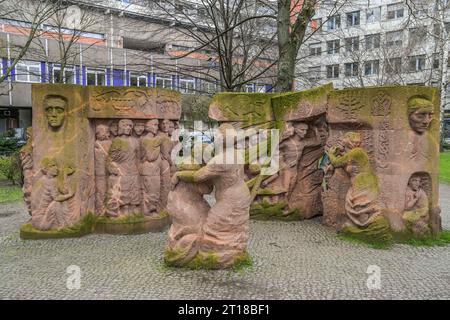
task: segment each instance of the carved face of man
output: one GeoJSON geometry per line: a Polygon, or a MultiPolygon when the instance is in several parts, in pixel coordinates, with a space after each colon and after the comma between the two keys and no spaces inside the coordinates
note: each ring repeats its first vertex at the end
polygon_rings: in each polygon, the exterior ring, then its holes
{"type": "Polygon", "coordinates": [[[96,139],[101,141],[109,139],[110,136],[109,127],[106,125],[101,124],[96,126],[96,139]]]}
{"type": "Polygon", "coordinates": [[[304,123],[298,123],[294,125],[294,128],[295,134],[299,136],[300,138],[304,138],[306,136],[308,128],[308,125],[304,123]]]}
{"type": "Polygon", "coordinates": [[[135,133],[137,136],[141,136],[143,133],[145,129],[145,123],[142,121],[136,121],[133,129],[135,133]]]}
{"type": "Polygon", "coordinates": [[[56,129],[60,128],[63,124],[66,116],[66,108],[67,102],[63,97],[57,96],[50,96],[46,98],[44,103],[45,107],[45,112],[47,119],[48,123],[52,129],[56,129]]]}
{"type": "Polygon", "coordinates": [[[429,100],[422,98],[415,98],[408,101],[409,123],[411,128],[417,133],[422,134],[427,131],[433,119],[433,104],[429,100]]]}
{"type": "Polygon", "coordinates": [[[414,191],[418,191],[420,189],[421,185],[421,181],[420,177],[412,177],[409,181],[408,186],[414,191]]]}
{"type": "Polygon", "coordinates": [[[118,135],[127,135],[127,136],[131,135],[132,130],[133,128],[133,124],[132,120],[127,119],[123,119],[119,121],[118,126],[118,135]]]}
{"type": "Polygon", "coordinates": [[[152,119],[154,120],[149,120],[145,125],[145,131],[149,132],[155,135],[157,134],[159,126],[159,121],[156,119],[152,119]]]}
{"type": "Polygon", "coordinates": [[[110,124],[110,129],[109,127],[110,132],[113,136],[117,136],[118,134],[118,123],[119,122],[115,121],[110,124]]]}
{"type": "Polygon", "coordinates": [[[173,136],[172,135],[175,129],[175,125],[173,121],[169,121],[168,126],[168,130],[167,132],[169,136],[173,136]]]}
{"type": "Polygon", "coordinates": [[[167,119],[165,119],[161,121],[160,126],[160,130],[165,133],[169,133],[169,128],[171,121],[167,119]]]}
{"type": "Polygon", "coordinates": [[[286,122],[285,126],[285,130],[284,130],[282,135],[282,139],[285,139],[290,137],[295,134],[295,129],[291,122],[286,122]]]}

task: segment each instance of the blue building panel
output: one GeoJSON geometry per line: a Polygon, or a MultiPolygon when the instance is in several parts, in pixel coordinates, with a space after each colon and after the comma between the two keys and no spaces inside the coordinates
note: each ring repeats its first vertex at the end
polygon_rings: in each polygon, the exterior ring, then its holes
{"type": "Polygon", "coordinates": [[[124,72],[125,71],[121,70],[114,69],[113,72],[113,85],[116,86],[124,86],[124,72]]]}

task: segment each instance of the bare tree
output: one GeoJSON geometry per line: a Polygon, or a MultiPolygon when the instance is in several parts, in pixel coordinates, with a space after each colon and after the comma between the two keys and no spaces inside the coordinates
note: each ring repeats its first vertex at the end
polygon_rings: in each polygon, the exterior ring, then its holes
{"type": "Polygon", "coordinates": [[[80,42],[87,31],[91,30],[98,22],[97,16],[89,10],[82,10],[76,5],[71,4],[66,1],[60,0],[50,2],[53,7],[53,14],[46,22],[47,24],[42,37],[35,40],[37,42],[47,63],[51,61],[57,65],[59,69],[58,72],[54,72],[54,78],[48,80],[53,80],[54,83],[63,83],[70,82],[70,78],[73,78],[75,71],[71,66],[75,65],[82,52],[97,44],[97,41],[91,41],[81,47],[80,42]],[[48,40],[54,41],[57,47],[56,54],[49,55],[48,48],[48,40]]]}
{"type": "Polygon", "coordinates": [[[54,14],[54,7],[50,1],[40,0],[31,2],[27,1],[16,1],[12,2],[3,0],[0,3],[0,18],[12,18],[19,21],[27,21],[28,23],[23,26],[18,25],[15,29],[16,33],[23,35],[26,39],[24,45],[15,45],[7,41],[6,45],[3,49],[7,54],[8,62],[7,66],[0,77],[0,83],[3,83],[7,78],[11,76],[11,72],[25,55],[32,45],[35,40],[42,36],[43,31],[41,27],[45,21],[54,14]]]}

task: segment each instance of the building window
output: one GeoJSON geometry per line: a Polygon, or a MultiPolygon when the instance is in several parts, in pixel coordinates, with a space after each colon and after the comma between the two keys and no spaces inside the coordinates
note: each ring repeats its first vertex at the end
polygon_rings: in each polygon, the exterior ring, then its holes
{"type": "Polygon", "coordinates": [[[334,54],[339,53],[340,41],[338,38],[337,40],[335,40],[327,41],[327,53],[330,54],[334,54]]]}
{"type": "Polygon", "coordinates": [[[351,77],[358,76],[359,64],[356,62],[352,62],[354,63],[346,63],[345,66],[345,76],[347,77],[351,77]]]}
{"type": "Polygon", "coordinates": [[[92,85],[105,86],[106,84],[106,75],[104,70],[92,69],[87,69],[87,85],[92,85]]]}
{"type": "Polygon", "coordinates": [[[409,68],[411,72],[416,72],[423,71],[425,68],[425,64],[426,56],[424,55],[420,55],[418,56],[413,56],[409,58],[409,68]]]}
{"type": "Polygon", "coordinates": [[[314,67],[309,67],[308,74],[308,78],[310,81],[319,80],[321,77],[321,68],[320,66],[316,66],[314,67]]]}
{"type": "Polygon", "coordinates": [[[345,43],[346,51],[349,52],[358,51],[359,49],[359,37],[353,37],[351,38],[347,38],[345,39],[345,43]]]}
{"type": "Polygon", "coordinates": [[[340,69],[338,64],[334,64],[336,65],[328,65],[327,68],[327,77],[328,79],[339,78],[339,69],[340,69]]]}
{"type": "Polygon", "coordinates": [[[157,75],[159,76],[156,76],[156,87],[161,88],[166,88],[171,89],[172,87],[172,79],[171,77],[167,77],[161,76],[157,75]]]}
{"type": "Polygon", "coordinates": [[[347,14],[347,26],[355,26],[360,25],[360,11],[356,11],[348,13],[347,14]]]}
{"type": "Polygon", "coordinates": [[[22,61],[18,62],[15,67],[15,80],[19,82],[24,82],[39,83],[41,79],[41,75],[40,62],[22,60],[22,61]]]}
{"type": "Polygon", "coordinates": [[[256,90],[255,92],[261,93],[265,93],[266,91],[266,85],[261,85],[257,84],[256,86],[256,90]]]}
{"type": "Polygon", "coordinates": [[[403,18],[404,16],[404,10],[403,3],[399,3],[395,4],[392,4],[387,6],[387,19],[390,19],[388,20],[403,18]]]}
{"type": "Polygon", "coordinates": [[[180,79],[179,90],[182,93],[188,94],[192,94],[195,93],[195,81],[193,78],[189,79],[182,79],[184,78],[180,79]]]}
{"type": "Polygon", "coordinates": [[[340,15],[334,15],[329,18],[327,22],[327,29],[328,31],[335,30],[340,28],[340,24],[341,20],[340,19],[340,15]]]}
{"type": "Polygon", "coordinates": [[[145,75],[139,75],[135,73],[130,73],[130,78],[129,80],[130,86],[145,87],[147,87],[147,76],[145,75]]]}
{"type": "Polygon", "coordinates": [[[381,7],[375,7],[377,8],[373,8],[367,9],[366,14],[366,19],[367,23],[371,23],[378,22],[381,20],[381,7]]]}
{"type": "Polygon", "coordinates": [[[398,47],[402,46],[403,38],[403,32],[401,31],[392,31],[394,32],[390,32],[386,33],[386,45],[389,47],[394,47],[392,46],[398,47]]]}
{"type": "Polygon", "coordinates": [[[62,75],[61,67],[57,65],[54,65],[52,70],[52,74],[51,83],[55,83],[75,84],[76,80],[75,78],[76,76],[74,68],[66,66],[64,70],[62,75]]]}
{"type": "Polygon", "coordinates": [[[366,35],[365,38],[365,44],[366,50],[370,50],[375,49],[380,47],[380,34],[372,34],[370,35],[366,35]]]}
{"type": "Polygon", "coordinates": [[[379,60],[372,60],[374,61],[369,61],[365,63],[364,68],[364,74],[367,76],[373,75],[377,75],[379,72],[379,60]]]}
{"type": "Polygon", "coordinates": [[[310,55],[313,56],[320,56],[321,54],[321,43],[313,43],[315,44],[310,44],[309,48],[310,50],[310,55]]]}
{"type": "Polygon", "coordinates": [[[409,45],[412,46],[416,46],[422,43],[426,40],[427,31],[426,28],[422,27],[417,27],[419,28],[413,28],[409,29],[409,45]]]}
{"type": "Polygon", "coordinates": [[[253,89],[255,89],[253,84],[247,84],[245,87],[245,92],[252,93],[256,91],[253,89]]]}
{"type": "Polygon", "coordinates": [[[433,69],[439,69],[440,65],[440,59],[438,54],[433,54],[433,69]]]}
{"type": "Polygon", "coordinates": [[[402,72],[402,61],[400,57],[398,58],[391,58],[386,60],[384,64],[385,66],[385,70],[387,74],[398,74],[402,72]]]}
{"type": "Polygon", "coordinates": [[[201,85],[202,89],[203,92],[208,93],[215,93],[217,90],[216,86],[217,87],[215,82],[202,81],[201,85]]]}

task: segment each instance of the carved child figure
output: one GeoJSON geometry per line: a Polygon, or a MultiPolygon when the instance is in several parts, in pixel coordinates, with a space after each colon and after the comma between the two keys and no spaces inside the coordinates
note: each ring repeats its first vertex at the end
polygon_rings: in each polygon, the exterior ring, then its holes
{"type": "Polygon", "coordinates": [[[428,226],[429,216],[429,202],[428,197],[422,186],[422,180],[420,176],[416,175],[412,175],[409,180],[405,195],[405,210],[403,214],[403,218],[406,223],[408,227],[410,227],[414,234],[418,235],[422,235],[427,234],[429,230],[428,226]]]}
{"type": "Polygon", "coordinates": [[[42,164],[40,181],[41,189],[34,194],[32,204],[33,208],[33,212],[31,221],[33,226],[37,229],[45,231],[46,230],[55,229],[65,227],[76,221],[78,217],[73,216],[74,214],[71,204],[75,193],[71,190],[68,178],[69,175],[73,174],[75,170],[70,166],[65,166],[62,170],[58,169],[58,164],[54,158],[44,158],[42,164]]]}
{"type": "Polygon", "coordinates": [[[98,124],[96,127],[96,139],[94,147],[95,170],[96,198],[96,214],[100,215],[104,215],[105,211],[105,205],[104,205],[106,194],[107,184],[106,163],[108,155],[109,150],[111,145],[110,134],[110,128],[105,124],[98,124]]]}

